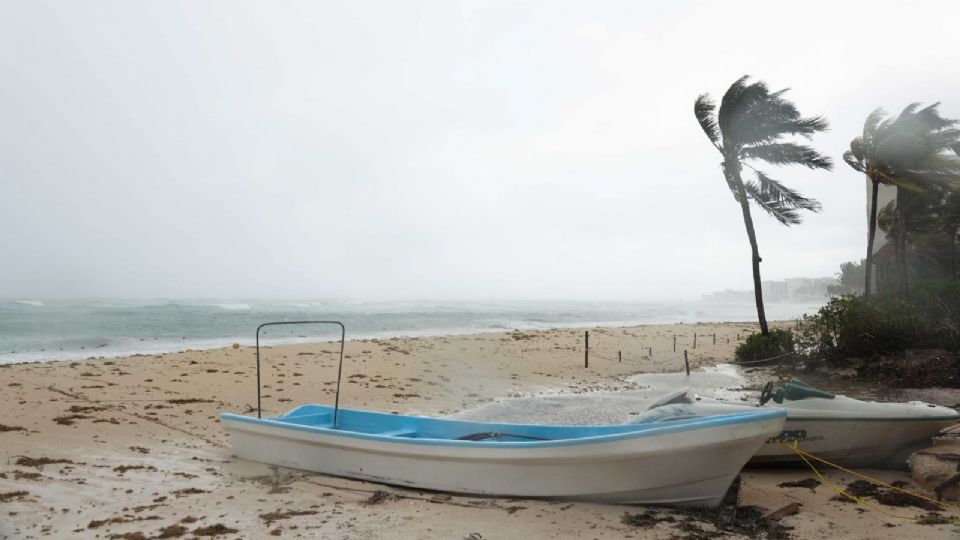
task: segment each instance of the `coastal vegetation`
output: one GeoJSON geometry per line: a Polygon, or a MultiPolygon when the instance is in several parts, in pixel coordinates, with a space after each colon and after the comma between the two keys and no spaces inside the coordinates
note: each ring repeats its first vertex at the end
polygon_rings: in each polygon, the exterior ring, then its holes
{"type": "Polygon", "coordinates": [[[740,208],[751,249],[755,299],[761,334],[766,337],[770,333],[765,314],[761,285],[760,266],[761,258],[748,200],[752,202],[786,226],[802,223],[801,212],[805,210],[817,212],[822,208],[817,200],[806,197],[777,181],[753,166],[751,162],[761,162],[777,166],[800,165],[813,169],[832,169],[832,160],[809,146],[783,139],[793,136],[808,138],[828,128],[828,121],[821,116],[803,117],[795,105],[784,97],[787,89],[771,92],[763,81],[748,83],[748,75],[733,82],[721,100],[719,110],[708,94],[702,94],[695,101],[694,112],[698,122],[712,144],[722,156],[721,167],[726,184],[740,208]],[[743,180],[744,167],[748,168],[755,180],[743,180]]]}
{"type": "Polygon", "coordinates": [[[791,135],[809,138],[829,127],[823,117],[802,117],[795,105],[784,98],[785,90],[770,92],[763,81],[749,82],[746,76],[733,83],[721,99],[719,109],[707,93],[698,97],[693,108],[699,125],[722,157],[721,168],[724,180],[740,208],[751,248],[755,298],[760,332],[750,336],[735,350],[738,361],[755,361],[784,355],[798,349],[810,360],[871,359],[915,349],[945,350],[955,354],[960,348],[960,170],[960,121],[940,116],[938,103],[926,106],[914,102],[892,117],[878,107],[867,117],[861,134],[852,140],[842,159],[855,170],[864,173],[871,188],[866,259],[841,263],[837,284],[828,291],[835,296],[813,316],[805,316],[805,326],[796,335],[787,329],[769,329],[766,319],[760,277],[760,255],[749,200],[786,226],[802,223],[801,211],[819,212],[820,203],[781,184],[753,165],[756,161],[776,165],[802,165],[812,169],[831,169],[832,161],[809,146],[783,140],[791,135]],[[879,200],[880,185],[896,187],[894,199],[881,207],[879,200]],[[878,230],[883,232],[887,247],[875,250],[878,230]],[[744,180],[745,169],[753,178],[744,180]]]}
{"type": "Polygon", "coordinates": [[[753,362],[780,357],[794,351],[794,335],[789,329],[777,329],[770,330],[768,334],[754,333],[747,337],[744,342],[737,346],[735,353],[736,359],[741,362],[753,362]]]}
{"type": "Polygon", "coordinates": [[[870,296],[850,295],[833,298],[814,315],[807,316],[797,337],[798,347],[808,368],[824,365],[856,368],[860,376],[895,386],[935,386],[954,387],[960,385],[960,279],[916,283],[907,300],[891,293],[881,293],[870,296]]]}
{"type": "Polygon", "coordinates": [[[901,363],[892,369],[888,359],[901,358],[910,351],[926,351],[946,362],[933,366],[942,385],[956,380],[960,364],[960,281],[958,277],[957,242],[960,237],[960,131],[957,120],[941,117],[936,103],[923,108],[915,102],[894,117],[888,117],[878,108],[866,120],[862,136],[854,138],[843,159],[853,168],[865,174],[871,186],[871,196],[867,256],[862,265],[852,262],[841,264],[840,284],[835,291],[844,295],[832,299],[813,316],[807,316],[798,342],[809,360],[843,364],[857,359],[862,367],[894,376],[908,367],[901,363]],[[881,183],[896,187],[896,196],[881,208],[877,196],[881,183]],[[888,246],[875,250],[876,230],[883,231],[888,246]],[[862,296],[852,283],[862,276],[862,296]]]}
{"type": "Polygon", "coordinates": [[[864,281],[865,277],[866,259],[859,261],[849,261],[840,264],[840,271],[837,275],[837,284],[828,287],[828,293],[835,296],[864,293],[864,281]]]}
{"type": "Polygon", "coordinates": [[[921,108],[918,102],[907,106],[898,116],[890,117],[880,108],[873,111],[865,121],[862,135],[854,138],[843,158],[852,168],[865,174],[872,184],[865,276],[864,294],[869,297],[873,283],[873,265],[875,236],[879,217],[878,198],[879,184],[896,186],[896,198],[886,209],[887,232],[895,251],[897,294],[905,299],[909,294],[908,235],[912,226],[916,226],[918,221],[928,230],[932,216],[936,222],[934,209],[955,198],[957,182],[960,178],[960,131],[956,127],[959,121],[940,117],[937,103],[921,108]]]}

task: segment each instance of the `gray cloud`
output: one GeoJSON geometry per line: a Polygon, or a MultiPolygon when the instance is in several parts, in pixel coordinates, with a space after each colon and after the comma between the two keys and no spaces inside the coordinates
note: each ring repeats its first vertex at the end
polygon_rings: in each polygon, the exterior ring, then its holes
{"type": "MultiPolygon", "coordinates": [[[[739,214],[719,175],[718,157],[693,120],[692,101],[702,91],[719,95],[738,76],[749,73],[777,88],[788,86],[803,113],[827,115],[833,128],[813,144],[837,159],[876,105],[895,112],[911,101],[943,101],[944,115],[960,117],[960,74],[955,69],[960,13],[952,3],[812,2],[790,8],[765,2],[648,4],[559,2],[293,3],[197,2],[7,2],[0,5],[0,230],[0,296],[73,296],[327,297],[368,299],[465,298],[665,299],[750,284],[749,252],[739,214]]],[[[791,229],[757,215],[765,278],[831,275],[842,261],[861,258],[866,239],[863,180],[840,162],[834,173],[771,169],[773,175],[823,202],[824,212],[791,229]]]]}

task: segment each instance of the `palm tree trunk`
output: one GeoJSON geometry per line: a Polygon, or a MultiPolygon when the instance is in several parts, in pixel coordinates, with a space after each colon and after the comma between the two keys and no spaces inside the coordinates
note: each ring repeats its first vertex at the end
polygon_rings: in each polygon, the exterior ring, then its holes
{"type": "Polygon", "coordinates": [[[872,178],[872,185],[871,206],[868,227],[868,240],[867,253],[865,265],[865,276],[864,297],[870,296],[873,274],[873,249],[877,225],[878,201],[878,195],[879,181],[872,178]]]}
{"type": "Polygon", "coordinates": [[[906,225],[905,219],[901,214],[898,219],[897,228],[898,228],[897,241],[899,245],[898,254],[899,293],[901,298],[907,299],[909,295],[908,268],[907,253],[906,225]]]}
{"type": "Polygon", "coordinates": [[[956,248],[955,243],[951,241],[950,246],[950,263],[949,278],[952,279],[956,278],[956,248]]]}
{"type": "Polygon", "coordinates": [[[761,334],[765,336],[769,335],[769,331],[765,314],[762,292],[760,270],[759,264],[762,260],[759,254],[757,242],[753,223],[748,203],[747,195],[739,173],[739,163],[726,167],[734,180],[737,187],[738,196],[749,241],[751,246],[752,256],[752,264],[755,298],[761,334]]]}

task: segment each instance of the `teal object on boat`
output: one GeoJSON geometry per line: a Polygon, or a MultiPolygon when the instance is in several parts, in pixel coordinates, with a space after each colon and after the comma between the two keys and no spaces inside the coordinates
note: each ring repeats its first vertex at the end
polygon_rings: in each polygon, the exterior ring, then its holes
{"type": "Polygon", "coordinates": [[[810,398],[835,399],[835,394],[818,389],[798,379],[791,378],[785,385],[774,394],[773,399],[777,404],[782,404],[784,400],[797,401],[810,398]]]}

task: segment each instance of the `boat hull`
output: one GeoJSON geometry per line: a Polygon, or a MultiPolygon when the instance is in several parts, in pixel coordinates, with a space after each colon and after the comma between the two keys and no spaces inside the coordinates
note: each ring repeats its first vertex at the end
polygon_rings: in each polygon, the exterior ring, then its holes
{"type": "Polygon", "coordinates": [[[900,466],[912,451],[929,445],[933,435],[956,423],[957,419],[859,419],[855,420],[789,417],[781,435],[765,443],[750,461],[750,465],[768,465],[803,462],[798,454],[782,443],[796,441],[798,448],[827,460],[850,466],[900,466]]]}
{"type": "Polygon", "coordinates": [[[639,421],[667,423],[681,419],[780,408],[785,409],[788,415],[783,431],[763,444],[749,461],[749,465],[794,465],[803,463],[802,458],[785,443],[796,444],[798,448],[824,459],[849,466],[901,467],[912,451],[929,445],[932,437],[944,429],[960,421],[960,415],[951,409],[920,402],[898,403],[867,402],[839,396],[834,399],[810,399],[780,404],[769,402],[763,407],[736,404],[696,397],[694,402],[663,405],[652,408],[639,417],[639,421]]]}
{"type": "MultiPolygon", "coordinates": [[[[234,450],[238,458],[281,466],[407,487],[473,495],[564,499],[624,503],[648,503],[717,506],[740,469],[765,441],[782,430],[784,418],[781,414],[728,415],[729,420],[645,428],[639,431],[547,442],[468,443],[461,441],[380,437],[328,429],[286,425],[281,422],[224,414],[224,423],[231,435],[234,450]]],[[[457,425],[474,424],[477,431],[515,431],[521,427],[455,421],[457,425]]]]}

